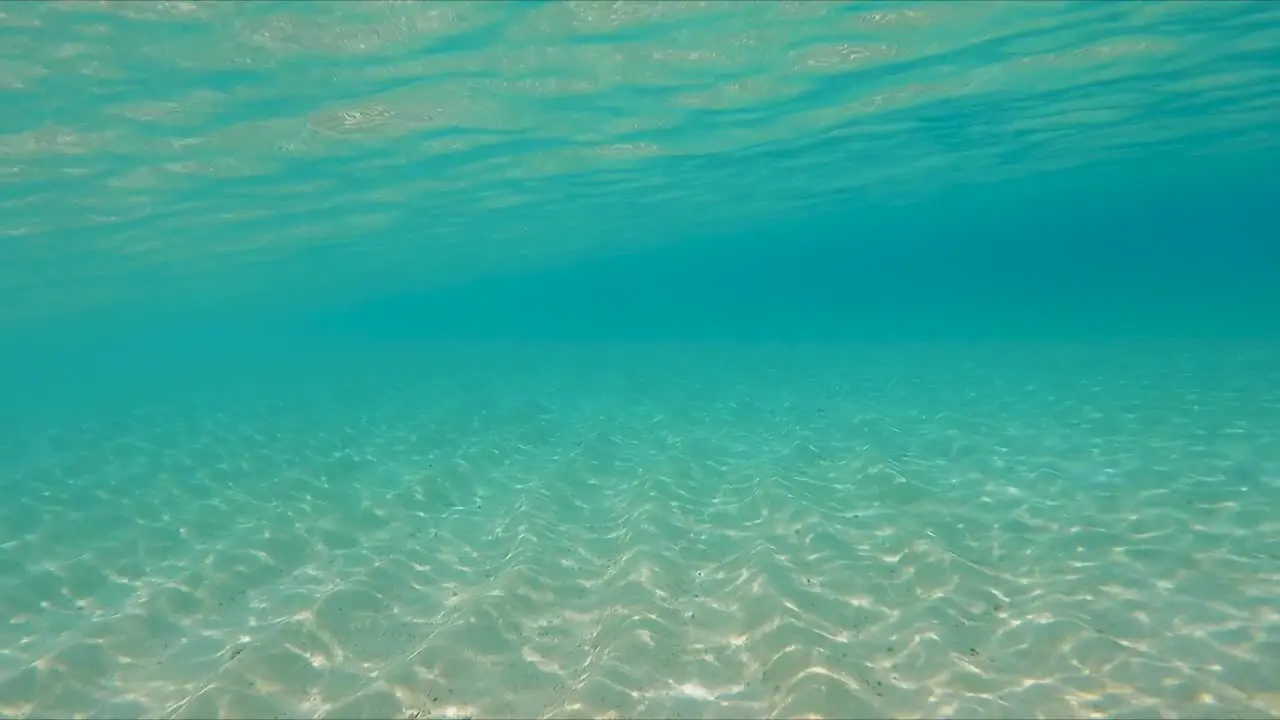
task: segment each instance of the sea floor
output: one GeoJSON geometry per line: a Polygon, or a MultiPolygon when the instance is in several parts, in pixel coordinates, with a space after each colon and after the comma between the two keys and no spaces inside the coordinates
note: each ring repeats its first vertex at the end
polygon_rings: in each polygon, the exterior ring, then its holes
{"type": "Polygon", "coordinates": [[[1196,344],[799,345],[566,344],[389,347],[299,369],[246,374],[95,415],[35,417],[5,439],[0,493],[0,717],[343,718],[1141,717],[1280,718],[1280,347],[1196,344]]]}

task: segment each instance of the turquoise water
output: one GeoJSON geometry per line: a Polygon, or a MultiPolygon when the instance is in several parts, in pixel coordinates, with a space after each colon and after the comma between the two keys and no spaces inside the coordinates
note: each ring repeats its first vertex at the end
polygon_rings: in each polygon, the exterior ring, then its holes
{"type": "Polygon", "coordinates": [[[1280,4],[1260,2],[751,2],[88,2],[0,4],[0,717],[1182,717],[1280,718],[1280,187],[1280,4]]]}

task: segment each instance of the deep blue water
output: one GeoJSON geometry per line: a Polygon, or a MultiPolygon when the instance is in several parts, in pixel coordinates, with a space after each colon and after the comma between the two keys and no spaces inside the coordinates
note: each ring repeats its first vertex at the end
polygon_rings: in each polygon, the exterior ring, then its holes
{"type": "MultiPolygon", "coordinates": [[[[154,381],[155,373],[179,379],[195,369],[317,362],[353,347],[470,339],[875,343],[947,341],[1108,342],[1165,340],[1274,342],[1280,334],[1280,218],[1274,210],[1276,153],[1269,151],[1189,160],[1174,154],[999,183],[979,183],[939,190],[926,200],[899,207],[824,208],[803,216],[780,215],[732,236],[665,237],[657,248],[616,249],[427,287],[367,278],[359,288],[341,283],[332,297],[322,289],[326,262],[342,269],[342,259],[324,251],[302,261],[320,285],[289,295],[287,284],[268,291],[282,295],[258,306],[253,295],[194,310],[168,300],[148,309],[100,307],[75,315],[19,325],[9,330],[5,378],[12,403],[59,394],[64,385],[78,398],[84,379],[100,391],[154,381]]],[[[672,217],[669,232],[681,233],[680,219],[672,217]]]]}

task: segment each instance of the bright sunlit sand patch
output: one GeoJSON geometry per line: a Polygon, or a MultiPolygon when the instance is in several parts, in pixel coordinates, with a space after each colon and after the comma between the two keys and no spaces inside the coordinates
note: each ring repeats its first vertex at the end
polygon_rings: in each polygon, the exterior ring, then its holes
{"type": "Polygon", "coordinates": [[[993,348],[951,361],[926,349],[835,351],[630,345],[601,364],[599,347],[553,346],[536,350],[433,349],[407,372],[380,370],[377,356],[355,375],[184,404],[138,410],[102,424],[52,429],[73,441],[15,466],[0,520],[0,713],[7,716],[248,717],[1275,717],[1280,578],[1273,552],[1280,529],[1263,511],[1280,484],[1231,473],[1244,451],[1261,468],[1280,459],[1274,383],[1251,387],[1244,371],[1206,379],[1195,421],[1164,437],[1142,416],[1165,407],[1162,367],[1184,388],[1195,380],[1166,352],[1140,363],[1105,350],[1076,349],[1079,373],[1005,359],[993,348]],[[1004,391],[1005,387],[1077,387],[1085,376],[1099,389],[1087,409],[1069,393],[1004,391]],[[1213,432],[1232,417],[1246,443],[1220,453],[1213,432]],[[529,352],[517,373],[494,363],[529,352]],[[919,368],[911,383],[899,381],[902,366],[919,368]]]}

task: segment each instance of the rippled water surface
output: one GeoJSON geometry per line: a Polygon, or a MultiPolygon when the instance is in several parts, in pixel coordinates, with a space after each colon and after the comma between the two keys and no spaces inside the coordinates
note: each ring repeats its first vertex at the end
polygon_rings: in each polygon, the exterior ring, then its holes
{"type": "Polygon", "coordinates": [[[770,221],[857,205],[912,202],[956,184],[994,183],[1167,152],[1216,154],[1275,148],[1280,76],[1280,5],[1267,2],[771,3],[767,2],[446,2],[31,2],[0,5],[0,225],[6,256],[0,271],[0,307],[10,320],[124,301],[209,302],[213,295],[360,291],[370,283],[433,283],[587,254],[674,242],[712,231],[730,234],[770,221]]]}

